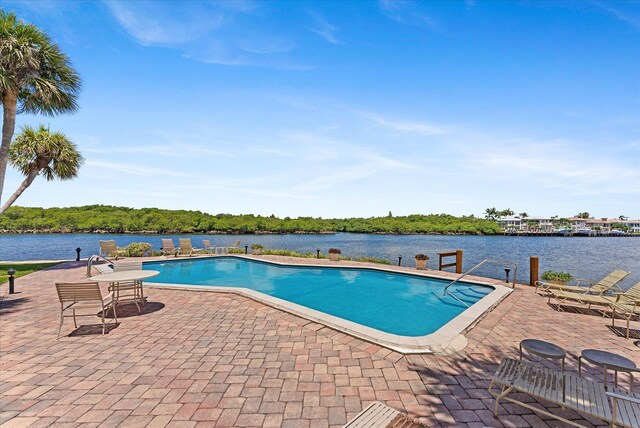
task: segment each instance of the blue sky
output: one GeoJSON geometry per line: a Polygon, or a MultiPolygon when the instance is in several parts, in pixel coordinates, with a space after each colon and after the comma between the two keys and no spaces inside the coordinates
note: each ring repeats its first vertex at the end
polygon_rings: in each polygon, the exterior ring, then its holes
{"type": "MultiPolygon", "coordinates": [[[[481,214],[487,207],[508,208],[531,215],[572,215],[585,210],[598,217],[623,215],[640,218],[640,1],[424,1],[381,1],[177,2],[115,1],[97,2],[64,1],[3,2],[3,7],[46,30],[59,43],[83,78],[79,113],[52,118],[18,115],[18,125],[43,123],[73,139],[87,160],[78,179],[70,182],[47,182],[39,178],[16,203],[25,206],[69,206],[101,204],[285,216],[339,217],[421,213],[481,214]]],[[[12,192],[22,179],[16,171],[9,171],[4,194],[12,192]]]]}

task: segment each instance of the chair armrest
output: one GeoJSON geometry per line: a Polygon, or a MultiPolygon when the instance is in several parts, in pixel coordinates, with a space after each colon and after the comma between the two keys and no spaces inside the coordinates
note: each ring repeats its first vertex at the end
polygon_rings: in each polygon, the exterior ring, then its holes
{"type": "Polygon", "coordinates": [[[585,283],[587,283],[589,287],[590,286],[596,283],[592,280],[586,279],[575,279],[577,287],[578,286],[583,286],[580,284],[585,283]]]}
{"type": "Polygon", "coordinates": [[[640,398],[634,397],[630,395],[626,395],[613,392],[606,392],[607,396],[608,396],[615,400],[618,399],[628,401],[636,404],[640,404],[640,398]]]}

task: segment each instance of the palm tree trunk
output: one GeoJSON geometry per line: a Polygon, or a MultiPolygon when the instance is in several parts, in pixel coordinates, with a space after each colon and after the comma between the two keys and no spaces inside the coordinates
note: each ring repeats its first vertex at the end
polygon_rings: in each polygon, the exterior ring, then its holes
{"type": "Polygon", "coordinates": [[[18,188],[14,193],[5,203],[0,209],[0,215],[2,215],[17,199],[32,183],[38,174],[38,170],[33,170],[26,177],[18,188]]]}
{"type": "MultiPolygon", "coordinates": [[[[15,129],[15,125],[17,102],[18,94],[17,90],[7,90],[2,98],[3,112],[2,138],[0,148],[0,203],[2,200],[2,196],[8,160],[9,149],[15,129]]],[[[1,214],[5,211],[2,209],[0,213],[1,214]]]]}

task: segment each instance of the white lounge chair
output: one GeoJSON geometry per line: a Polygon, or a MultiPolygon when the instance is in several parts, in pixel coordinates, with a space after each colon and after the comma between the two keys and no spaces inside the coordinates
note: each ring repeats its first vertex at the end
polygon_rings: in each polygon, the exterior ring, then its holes
{"type": "Polygon", "coordinates": [[[626,338],[629,338],[630,334],[630,322],[633,317],[640,317],[640,282],[639,282],[623,293],[618,294],[616,301],[610,304],[612,311],[612,327],[615,327],[616,314],[620,315],[626,319],[626,338]]]}
{"type": "Polygon", "coordinates": [[[100,256],[107,257],[113,257],[117,260],[119,256],[122,256],[126,254],[126,250],[120,249],[117,246],[115,240],[99,240],[100,250],[100,256]]]}
{"type": "Polygon", "coordinates": [[[206,253],[210,254],[214,254],[223,253],[226,247],[217,246],[211,245],[210,240],[204,238],[203,243],[203,251],[206,253]]]}
{"type": "Polygon", "coordinates": [[[179,246],[178,255],[187,256],[191,257],[193,255],[203,254],[203,249],[193,248],[190,238],[179,238],[179,246]]]}
{"type": "Polygon", "coordinates": [[[550,282],[538,281],[536,283],[536,292],[540,289],[544,292],[548,292],[551,290],[559,290],[567,292],[598,294],[602,294],[617,286],[622,280],[630,274],[630,272],[617,269],[612,272],[598,282],[594,282],[590,280],[578,279],[576,285],[555,284],[550,282]],[[586,286],[582,284],[587,284],[586,286]]]}
{"type": "Polygon", "coordinates": [[[172,239],[162,239],[162,246],[161,251],[162,249],[162,254],[166,256],[171,255],[176,256],[177,254],[177,250],[172,239]]]}
{"type": "Polygon", "coordinates": [[[240,250],[240,245],[241,241],[240,240],[236,240],[234,244],[230,246],[226,247],[225,251],[228,253],[230,252],[234,252],[236,250],[240,250]]]}

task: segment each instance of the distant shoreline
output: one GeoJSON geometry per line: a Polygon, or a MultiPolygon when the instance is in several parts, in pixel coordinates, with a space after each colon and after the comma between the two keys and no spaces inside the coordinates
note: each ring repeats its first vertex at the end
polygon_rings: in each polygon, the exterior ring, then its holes
{"type": "Polygon", "coordinates": [[[519,237],[547,237],[570,238],[582,237],[589,238],[621,238],[640,237],[640,234],[615,235],[605,234],[594,234],[590,235],[580,234],[529,233],[512,234],[502,233],[485,234],[481,233],[444,233],[422,232],[401,233],[393,232],[359,232],[329,231],[317,232],[303,231],[281,232],[263,231],[247,232],[225,231],[192,232],[172,231],[136,231],[114,232],[102,230],[96,231],[57,231],[35,230],[0,230],[0,235],[42,235],[46,234],[59,235],[81,234],[92,235],[146,235],[150,236],[159,235],[244,235],[252,235],[256,236],[265,235],[325,235],[348,234],[380,235],[389,236],[409,236],[413,235],[420,236],[494,236],[519,237]]]}

